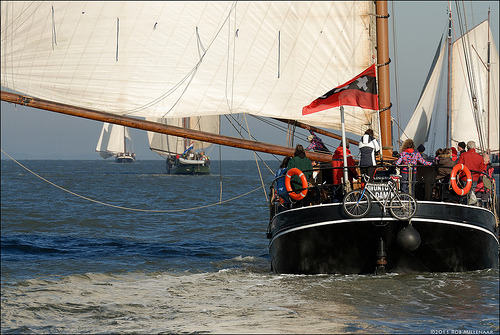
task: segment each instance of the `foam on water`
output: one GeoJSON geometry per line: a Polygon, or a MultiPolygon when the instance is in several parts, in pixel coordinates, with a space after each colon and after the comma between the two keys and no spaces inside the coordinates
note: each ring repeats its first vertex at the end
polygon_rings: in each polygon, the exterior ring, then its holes
{"type": "Polygon", "coordinates": [[[482,278],[483,286],[479,287],[474,279],[464,280],[457,274],[426,275],[354,276],[300,276],[250,272],[243,269],[224,269],[213,273],[137,273],[117,274],[89,273],[49,279],[32,279],[15,283],[5,283],[2,287],[2,329],[17,333],[31,332],[70,333],[88,332],[93,333],[119,332],[124,333],[204,333],[389,333],[426,333],[436,329],[478,329],[498,332],[498,320],[488,317],[478,319],[477,315],[488,315],[488,309],[498,307],[498,290],[485,279],[499,274],[490,270],[470,274],[474,278],[482,278]],[[455,291],[454,300],[448,297],[455,291]]]}

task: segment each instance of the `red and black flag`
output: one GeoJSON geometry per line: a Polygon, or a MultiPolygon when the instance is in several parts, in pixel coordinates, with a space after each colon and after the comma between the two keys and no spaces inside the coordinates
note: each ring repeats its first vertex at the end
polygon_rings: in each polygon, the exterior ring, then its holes
{"type": "Polygon", "coordinates": [[[360,74],[344,84],[334,88],[322,96],[316,99],[310,104],[302,108],[302,115],[306,115],[342,105],[347,106],[358,106],[365,109],[379,110],[376,82],[376,71],[375,64],[374,64],[360,74]]]}

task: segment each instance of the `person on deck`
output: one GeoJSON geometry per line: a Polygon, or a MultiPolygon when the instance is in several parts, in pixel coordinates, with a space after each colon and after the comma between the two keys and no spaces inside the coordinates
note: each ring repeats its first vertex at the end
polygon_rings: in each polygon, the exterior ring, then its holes
{"type": "Polygon", "coordinates": [[[280,166],[275,175],[276,183],[276,192],[279,200],[278,201],[282,206],[286,206],[289,204],[290,200],[285,184],[285,175],[288,170],[287,168],[290,157],[288,156],[283,159],[283,160],[280,166]]]}
{"type": "Polygon", "coordinates": [[[310,129],[309,130],[310,134],[307,139],[310,143],[309,145],[306,149],[306,151],[314,151],[318,152],[331,153],[330,151],[319,137],[310,129]]]}
{"type": "MultiPolygon", "coordinates": [[[[337,185],[342,183],[343,175],[343,170],[339,167],[343,167],[344,159],[344,154],[342,141],[339,146],[335,151],[332,157],[332,164],[334,168],[333,171],[333,184],[337,185]]],[[[353,180],[357,178],[356,164],[352,155],[349,149],[349,141],[346,144],[346,151],[347,155],[346,156],[347,160],[348,172],[348,179],[352,186],[353,180]]]]}
{"type": "Polygon", "coordinates": [[[483,154],[483,160],[485,167],[484,173],[487,174],[482,176],[478,181],[477,185],[475,189],[475,193],[478,200],[478,205],[483,207],[487,207],[489,197],[491,193],[494,188],[493,185],[495,181],[493,177],[494,169],[491,164],[489,154],[483,154]],[[485,186],[489,184],[489,187],[485,186]]]}
{"type": "Polygon", "coordinates": [[[459,142],[457,146],[458,150],[458,156],[459,156],[464,153],[466,152],[466,146],[465,142],[459,142]]]}
{"type": "Polygon", "coordinates": [[[455,147],[451,147],[452,160],[455,162],[456,160],[457,162],[458,157],[458,153],[456,148],[455,147]]]}
{"type": "Polygon", "coordinates": [[[452,152],[450,148],[446,148],[444,149],[439,149],[440,152],[435,161],[436,169],[436,175],[435,179],[436,183],[434,185],[433,192],[434,200],[444,201],[442,199],[450,199],[450,193],[449,189],[450,175],[452,170],[455,165],[455,162],[452,157],[452,152]]]}
{"type": "MultiPolygon", "coordinates": [[[[471,171],[472,175],[472,186],[471,190],[475,190],[479,179],[482,175],[481,172],[485,171],[486,166],[485,166],[483,157],[475,151],[476,146],[474,141],[469,141],[467,144],[467,151],[462,153],[458,159],[457,164],[463,164],[471,171]]],[[[465,174],[462,174],[461,180],[463,181],[467,180],[465,174]]]]}
{"type": "Polygon", "coordinates": [[[376,154],[380,151],[380,147],[377,141],[374,137],[374,133],[372,129],[368,129],[362,137],[359,143],[360,158],[359,162],[359,166],[362,174],[369,176],[371,182],[373,180],[376,169],[376,165],[377,163],[375,158],[376,154]]]}
{"type": "Polygon", "coordinates": [[[455,163],[452,158],[452,153],[450,148],[446,148],[444,149],[443,149],[436,164],[437,175],[436,176],[436,180],[441,180],[444,182],[449,182],[450,173],[455,165],[455,163]]]}
{"type": "MultiPolygon", "coordinates": [[[[344,172],[343,168],[344,162],[344,153],[342,141],[335,151],[332,157],[332,162],[333,170],[332,177],[333,175],[334,194],[334,198],[339,201],[342,200],[343,196],[342,180],[344,179],[344,172]]],[[[351,189],[353,189],[353,180],[359,178],[355,166],[356,164],[352,155],[349,149],[349,141],[346,144],[346,157],[348,169],[348,179],[350,183],[351,189]]]]}
{"type": "MultiPolygon", "coordinates": [[[[310,143],[308,147],[304,150],[308,151],[312,151],[324,153],[332,153],[326,146],[323,142],[309,127],[305,128],[309,130],[310,134],[307,139],[310,143]]],[[[322,179],[321,173],[322,175],[321,167],[325,167],[324,163],[313,161],[311,161],[312,165],[315,170],[313,173],[313,180],[322,179]]]]}
{"type": "MultiPolygon", "coordinates": [[[[294,155],[289,161],[287,165],[287,169],[289,170],[293,168],[297,168],[304,173],[309,185],[308,186],[312,186],[311,182],[312,182],[313,167],[310,159],[306,155],[305,151],[302,145],[297,145],[295,150],[294,155]]],[[[295,175],[292,178],[291,183],[293,190],[302,190],[302,184],[299,177],[295,175]]],[[[310,193],[308,192],[308,198],[310,193]]]]}
{"type": "MultiPolygon", "coordinates": [[[[420,163],[423,165],[431,165],[431,163],[423,159],[419,152],[415,150],[414,143],[412,139],[407,139],[403,144],[401,150],[401,155],[394,165],[405,165],[400,167],[401,171],[401,191],[408,194],[414,195],[414,188],[412,187],[410,192],[409,183],[409,174],[410,172],[408,166],[409,165],[413,166],[412,169],[414,176],[416,172],[416,164],[420,163]]],[[[417,178],[413,177],[413,181],[417,178]]]]}
{"type": "Polygon", "coordinates": [[[443,150],[444,149],[441,148],[437,149],[435,153],[434,164],[438,164],[440,155],[442,155],[443,151],[443,150]]]}
{"type": "Polygon", "coordinates": [[[420,144],[417,149],[417,150],[423,158],[424,160],[429,161],[429,159],[428,155],[423,152],[425,152],[425,148],[423,144],[420,144]]]}

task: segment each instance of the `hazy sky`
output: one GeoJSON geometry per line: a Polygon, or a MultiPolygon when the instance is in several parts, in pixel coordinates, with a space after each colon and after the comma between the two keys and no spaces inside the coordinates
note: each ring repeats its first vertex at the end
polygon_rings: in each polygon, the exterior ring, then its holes
{"type": "MultiPolygon", "coordinates": [[[[389,20],[391,64],[391,100],[393,104],[392,114],[395,118],[398,105],[403,128],[410,118],[421,91],[440,38],[446,27],[448,1],[397,1],[388,3],[391,16],[389,20]],[[393,42],[392,29],[393,21],[395,25],[397,58],[393,53],[393,42]],[[394,72],[397,64],[398,96],[396,96],[396,85],[394,85],[394,72]]],[[[95,149],[102,126],[101,122],[78,118],[1,102],[1,148],[16,159],[101,159],[95,149]]],[[[495,43],[498,50],[499,14],[499,3],[495,1],[474,1],[464,3],[467,13],[468,27],[472,27],[488,18],[488,8],[492,9],[490,21],[495,43]]],[[[146,131],[131,129],[137,160],[159,159],[159,156],[149,150],[146,131]]],[[[245,150],[225,147],[222,150],[222,159],[254,159],[253,153],[245,150]]],[[[253,135],[259,139],[265,134],[276,131],[249,118],[250,124],[259,125],[253,135]]],[[[227,122],[223,122],[221,133],[230,136],[237,136],[229,127],[227,122]]],[[[322,137],[327,145],[333,149],[338,145],[338,140],[322,137]]],[[[219,159],[218,148],[213,148],[210,154],[213,159],[219,159]]],[[[279,144],[284,144],[282,132],[275,134],[279,144]]],[[[308,144],[304,141],[299,141],[303,145],[308,144]]],[[[397,131],[392,135],[397,138],[397,131]]],[[[267,159],[269,155],[261,154],[267,159]]],[[[456,8],[453,2],[452,11],[456,8]]],[[[2,154],[1,159],[7,158],[2,154]]]]}

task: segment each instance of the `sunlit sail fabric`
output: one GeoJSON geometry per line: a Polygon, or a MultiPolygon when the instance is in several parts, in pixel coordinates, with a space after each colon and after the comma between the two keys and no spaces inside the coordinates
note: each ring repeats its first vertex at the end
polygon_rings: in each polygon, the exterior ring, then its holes
{"type": "MultiPolygon", "coordinates": [[[[174,136],[147,131],[148,139],[151,150],[165,157],[172,155],[181,154],[185,151],[186,147],[193,143],[193,150],[206,150],[210,147],[211,143],[193,140],[190,140],[174,136]]],[[[202,117],[193,117],[183,121],[183,118],[162,118],[148,117],[146,120],[174,126],[214,133],[218,134],[220,130],[220,123],[219,116],[204,116],[202,117]]]]}
{"type": "Polygon", "coordinates": [[[441,47],[433,68],[430,70],[432,71],[427,81],[418,103],[411,118],[406,127],[400,139],[403,142],[410,137],[417,146],[426,142],[428,137],[430,123],[434,109],[439,83],[443,65],[445,46],[441,47]]]}
{"type": "Polygon", "coordinates": [[[459,39],[453,44],[452,77],[451,137],[453,146],[462,141],[467,142],[471,140],[475,141],[478,147],[499,152],[499,98],[500,92],[498,84],[499,82],[498,53],[487,21],[484,21],[459,39]],[[466,46],[465,52],[469,54],[471,74],[476,88],[477,102],[477,113],[474,113],[469,77],[466,71],[463,42],[465,38],[466,46]],[[488,58],[488,38],[491,43],[490,48],[491,58],[490,85],[488,89],[488,73],[485,66],[488,58]],[[488,90],[490,103],[489,112],[489,123],[488,120],[488,90]]]}
{"type": "Polygon", "coordinates": [[[101,132],[96,148],[96,151],[99,152],[100,156],[106,159],[107,158],[123,153],[128,154],[132,153],[132,147],[130,134],[129,129],[123,126],[109,123],[104,123],[101,132]]]}
{"type": "MultiPolygon", "coordinates": [[[[173,118],[240,113],[297,120],[308,124],[340,130],[340,116],[338,108],[303,116],[300,110],[312,100],[353,77],[377,61],[375,55],[375,22],[373,2],[348,1],[274,2],[176,2],[172,1],[146,2],[31,2],[1,1],[2,42],[1,84],[5,87],[39,98],[77,106],[132,116],[173,118]]],[[[361,135],[369,125],[378,126],[372,117],[373,113],[356,107],[346,107],[346,131],[361,135]]]]}

